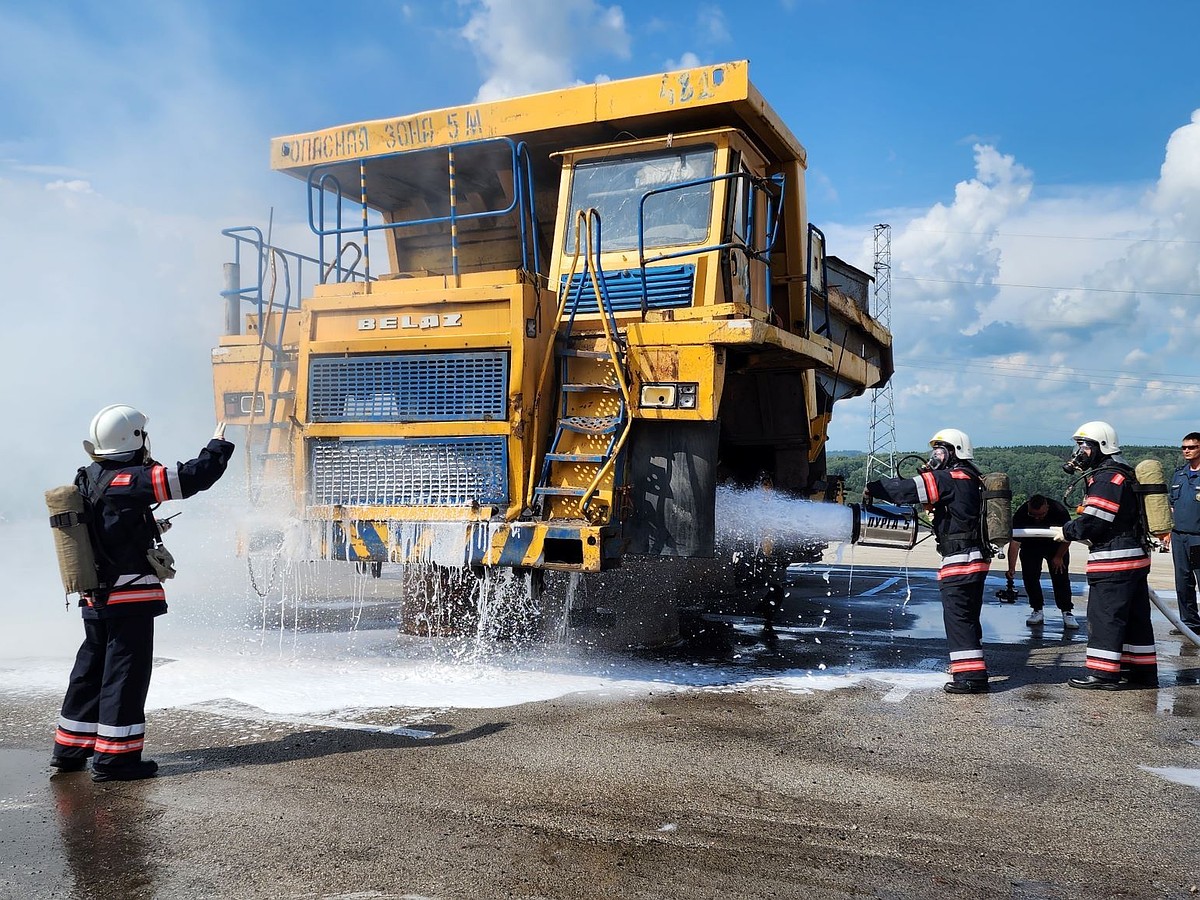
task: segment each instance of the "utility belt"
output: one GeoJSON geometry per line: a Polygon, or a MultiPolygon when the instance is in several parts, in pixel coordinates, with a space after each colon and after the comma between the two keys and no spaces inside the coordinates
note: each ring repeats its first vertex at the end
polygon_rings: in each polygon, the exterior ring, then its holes
{"type": "Polygon", "coordinates": [[[967,551],[973,549],[980,549],[986,558],[990,558],[989,549],[977,533],[969,532],[960,532],[941,535],[935,534],[935,544],[940,556],[944,556],[967,551]]]}

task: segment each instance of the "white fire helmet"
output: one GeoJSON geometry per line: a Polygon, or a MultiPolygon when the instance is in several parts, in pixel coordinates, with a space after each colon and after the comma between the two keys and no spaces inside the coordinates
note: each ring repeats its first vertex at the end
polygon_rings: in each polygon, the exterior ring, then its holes
{"type": "Polygon", "coordinates": [[[944,443],[952,447],[958,459],[963,460],[973,460],[973,448],[969,436],[963,431],[952,428],[945,428],[937,431],[931,438],[929,442],[931,447],[939,443],[944,443]]]}
{"type": "Polygon", "coordinates": [[[1117,433],[1111,425],[1102,421],[1092,421],[1083,424],[1074,432],[1073,439],[1077,441],[1086,440],[1096,443],[1099,447],[1101,454],[1108,456],[1121,452],[1117,433]]]}
{"type": "Polygon", "coordinates": [[[107,406],[99,411],[92,419],[89,430],[90,439],[83,442],[85,450],[93,457],[127,462],[140,449],[146,445],[146,433],[145,428],[148,418],[138,410],[128,405],[117,404],[107,406]]]}

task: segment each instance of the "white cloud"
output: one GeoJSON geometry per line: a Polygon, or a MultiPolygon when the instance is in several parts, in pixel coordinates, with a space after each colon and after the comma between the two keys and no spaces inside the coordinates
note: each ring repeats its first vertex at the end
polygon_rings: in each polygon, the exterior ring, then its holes
{"type": "Polygon", "coordinates": [[[60,179],[46,184],[45,188],[49,191],[64,191],[76,193],[94,193],[91,184],[87,180],[81,179],[73,179],[68,181],[60,179]]]}
{"type": "Polygon", "coordinates": [[[630,42],[621,6],[600,6],[593,0],[478,0],[462,34],[474,51],[485,79],[476,96],[479,102],[562,88],[581,83],[576,67],[593,59],[629,58],[630,42]]]}
{"type": "MultiPolygon", "coordinates": [[[[993,241],[1001,223],[1025,206],[1032,190],[1032,174],[1009,155],[1003,155],[988,145],[974,146],[976,175],[956,185],[952,204],[936,203],[931,209],[893,230],[893,277],[905,295],[905,309],[921,322],[907,337],[913,342],[903,346],[904,352],[944,354],[944,349],[963,335],[974,333],[982,323],[980,313],[995,290],[981,291],[963,285],[992,285],[998,278],[1001,256],[993,241]]],[[[892,323],[904,333],[903,319],[894,319],[892,323]]]]}
{"type": "Polygon", "coordinates": [[[1161,216],[1182,217],[1188,220],[1180,223],[1185,230],[1194,233],[1200,218],[1200,108],[1192,113],[1190,123],[1176,130],[1168,141],[1164,162],[1161,168],[1159,181],[1152,194],[1151,203],[1156,212],[1161,216]]]}
{"type": "Polygon", "coordinates": [[[674,71],[698,67],[701,65],[701,60],[694,52],[687,51],[678,59],[669,59],[664,61],[663,66],[664,71],[674,71]]]}
{"type": "MultiPolygon", "coordinates": [[[[1064,188],[1037,185],[1032,171],[988,145],[975,145],[975,176],[957,185],[952,203],[892,216],[892,323],[899,369],[893,384],[899,443],[908,448],[922,446],[930,429],[951,423],[971,433],[978,445],[1064,441],[1077,421],[1103,416],[1115,424],[1127,444],[1173,443],[1178,435],[1196,427],[1200,386],[1193,381],[1195,347],[1200,343],[1200,319],[1193,311],[1200,293],[1200,113],[1168,138],[1159,178],[1148,191],[1109,186],[1064,188]]],[[[866,447],[869,399],[838,408],[832,429],[834,447],[866,447]]],[[[863,238],[856,263],[871,271],[871,241],[863,238]]],[[[851,229],[834,227],[826,230],[844,237],[851,229]]]]}
{"type": "Polygon", "coordinates": [[[723,11],[715,5],[704,5],[697,11],[697,24],[701,34],[711,43],[724,43],[729,41],[731,37],[723,11]]]}

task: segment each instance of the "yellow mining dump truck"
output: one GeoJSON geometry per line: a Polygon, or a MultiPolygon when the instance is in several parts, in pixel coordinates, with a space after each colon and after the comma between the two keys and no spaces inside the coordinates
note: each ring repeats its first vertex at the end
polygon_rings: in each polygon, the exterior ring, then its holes
{"type": "Polygon", "coordinates": [[[216,412],[230,424],[246,426],[253,484],[283,484],[311,555],[379,568],[385,560],[463,567],[600,572],[633,557],[712,557],[717,484],[769,481],[775,489],[814,499],[832,499],[823,454],[833,404],[885,383],[892,373],[891,336],[868,312],[868,275],[825,255],[824,237],[806,216],[805,150],[749,81],[748,62],[740,61],[348,125],[272,140],[272,166],[306,183],[316,249],[306,256],[276,248],[254,227],[228,229],[237,252],[225,271],[226,333],[213,353],[216,412]]]}

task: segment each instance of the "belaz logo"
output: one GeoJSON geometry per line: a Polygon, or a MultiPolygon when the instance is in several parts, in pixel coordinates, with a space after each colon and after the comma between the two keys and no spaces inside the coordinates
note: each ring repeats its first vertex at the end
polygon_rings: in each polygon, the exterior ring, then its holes
{"type": "Polygon", "coordinates": [[[444,327],[460,327],[462,323],[462,315],[455,313],[418,316],[405,315],[401,316],[367,317],[358,319],[358,330],[426,329],[444,327]]]}

